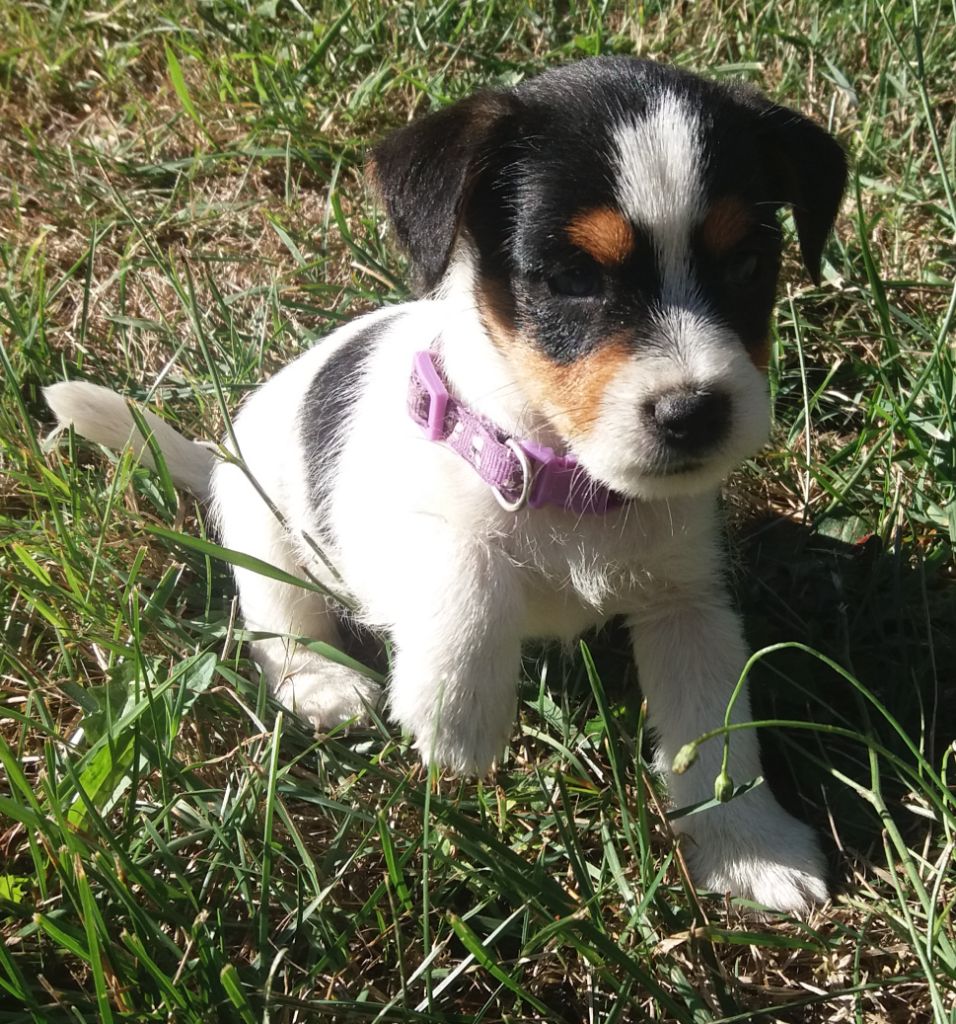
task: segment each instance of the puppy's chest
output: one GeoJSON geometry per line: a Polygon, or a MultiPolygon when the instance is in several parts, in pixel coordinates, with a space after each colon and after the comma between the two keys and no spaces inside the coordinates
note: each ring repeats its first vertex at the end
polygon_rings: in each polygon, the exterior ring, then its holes
{"type": "Polygon", "coordinates": [[[643,526],[626,522],[579,521],[572,524],[550,522],[543,516],[515,530],[505,545],[510,557],[521,575],[527,610],[527,636],[569,639],[614,615],[631,610],[659,586],[674,555],[670,548],[681,541],[672,534],[658,537],[653,523],[643,526]]]}
{"type": "Polygon", "coordinates": [[[600,625],[613,615],[625,612],[634,606],[636,595],[642,589],[634,577],[621,567],[592,565],[587,567],[576,567],[562,578],[533,571],[526,576],[524,590],[526,602],[524,634],[529,638],[545,638],[569,641],[588,629],[600,625]]]}

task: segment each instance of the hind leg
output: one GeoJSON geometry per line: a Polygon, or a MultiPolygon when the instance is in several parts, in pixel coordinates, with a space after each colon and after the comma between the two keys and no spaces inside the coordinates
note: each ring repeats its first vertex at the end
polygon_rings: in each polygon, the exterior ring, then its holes
{"type": "MultiPolygon", "coordinates": [[[[338,621],[328,599],[310,590],[280,582],[251,570],[236,566],[235,571],[243,620],[247,630],[278,635],[252,641],[252,653],[278,700],[322,730],[349,720],[368,721],[367,705],[375,707],[381,696],[380,688],[360,673],[331,661],[295,642],[298,636],[342,647],[338,621]]],[[[221,464],[214,476],[214,491],[220,522],[222,544],[266,562],[293,576],[303,575],[287,532],[238,468],[221,464]]]]}

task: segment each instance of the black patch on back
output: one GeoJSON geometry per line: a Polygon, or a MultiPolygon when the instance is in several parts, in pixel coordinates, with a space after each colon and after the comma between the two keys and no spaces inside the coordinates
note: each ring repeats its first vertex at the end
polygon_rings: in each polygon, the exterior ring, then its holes
{"type": "Polygon", "coordinates": [[[306,392],[299,415],[299,440],[303,450],[307,467],[309,496],[316,524],[322,528],[328,514],[331,495],[330,487],[348,428],[358,388],[364,375],[367,363],[383,334],[391,329],[401,313],[381,319],[361,330],[341,346],[317,371],[306,392]]]}

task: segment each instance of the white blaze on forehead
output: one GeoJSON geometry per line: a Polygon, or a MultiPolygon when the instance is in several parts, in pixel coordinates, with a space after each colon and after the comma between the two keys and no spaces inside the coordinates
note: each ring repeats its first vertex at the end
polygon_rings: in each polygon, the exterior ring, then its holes
{"type": "Polygon", "coordinates": [[[691,231],[704,214],[703,166],[705,158],[701,138],[701,126],[696,111],[676,94],[665,92],[652,99],[643,115],[622,122],[615,130],[613,136],[617,201],[631,220],[650,234],[656,249],[663,279],[662,284],[665,295],[685,295],[691,285],[689,260],[691,231]]]}

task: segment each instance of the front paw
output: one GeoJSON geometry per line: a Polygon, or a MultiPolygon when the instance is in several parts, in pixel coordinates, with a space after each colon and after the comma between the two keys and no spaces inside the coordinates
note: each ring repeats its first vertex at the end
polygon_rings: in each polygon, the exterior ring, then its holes
{"type": "MultiPolygon", "coordinates": [[[[700,820],[684,828],[688,834],[682,848],[694,881],[702,889],[744,898],[775,910],[802,917],[807,916],[813,907],[827,901],[826,865],[815,831],[788,814],[770,797],[749,808],[734,809],[735,800],[725,806],[713,808],[696,816],[700,820]]],[[[754,793],[738,799],[744,802],[759,795],[754,793]]]]}
{"type": "Polygon", "coordinates": [[[481,778],[489,773],[507,745],[508,733],[501,734],[494,738],[473,730],[427,726],[423,734],[415,736],[413,745],[418,752],[424,765],[429,766],[433,765],[447,770],[454,775],[481,778]]]}
{"type": "Polygon", "coordinates": [[[432,765],[448,770],[456,775],[481,777],[487,774],[508,743],[516,712],[515,701],[470,700],[463,702],[450,702],[450,707],[436,706],[419,694],[411,695],[399,685],[392,684],[390,702],[390,715],[413,739],[413,744],[426,766],[432,765]]]}
{"type": "Polygon", "coordinates": [[[317,731],[325,731],[347,722],[358,727],[372,724],[368,708],[375,708],[381,703],[382,689],[360,673],[331,661],[324,661],[319,665],[288,672],[274,688],[276,699],[299,716],[310,721],[317,731]]]}

